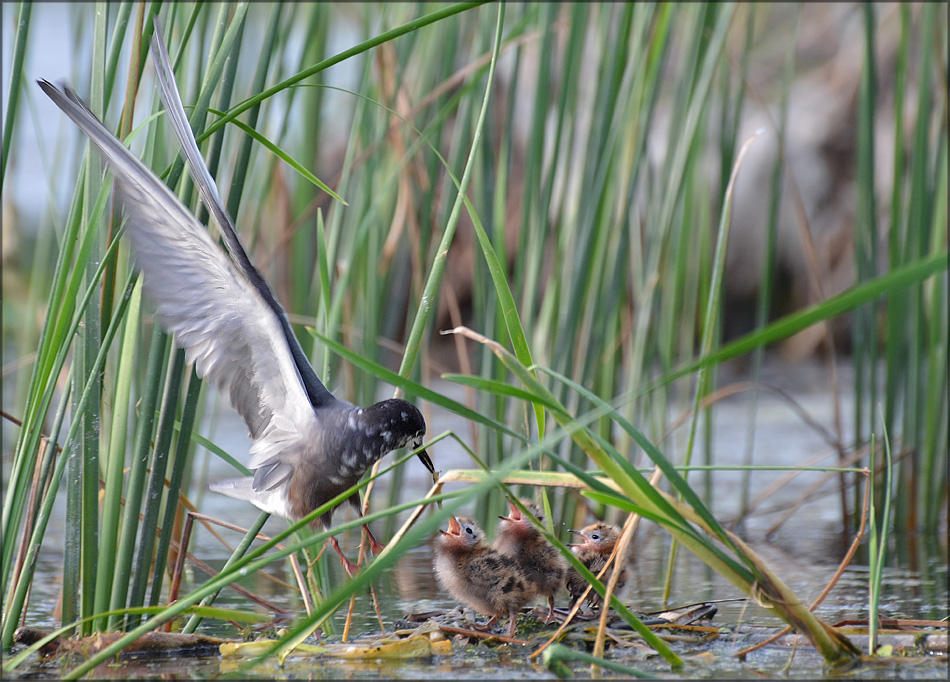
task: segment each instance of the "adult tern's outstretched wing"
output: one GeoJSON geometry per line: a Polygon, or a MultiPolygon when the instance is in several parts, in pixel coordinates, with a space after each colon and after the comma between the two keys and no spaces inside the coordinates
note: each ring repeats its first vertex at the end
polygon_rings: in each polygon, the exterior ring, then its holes
{"type": "Polygon", "coordinates": [[[145,292],[157,306],[157,315],[196,366],[197,372],[229,397],[232,405],[244,419],[255,442],[251,452],[261,456],[280,453],[284,462],[313,456],[314,433],[320,429],[277,315],[197,220],[162,181],[110,133],[74,92],[60,89],[41,79],[38,85],[88,136],[115,176],[116,194],[128,219],[127,230],[136,264],[143,274],[145,292]]]}
{"type": "Polygon", "coordinates": [[[204,203],[220,227],[226,246],[238,267],[277,316],[295,364],[311,403],[317,408],[332,404],[334,398],[321,381],[306,356],[290,325],[285,312],[270,287],[252,263],[237,236],[233,222],[219,196],[216,185],[199,150],[180,98],[157,15],[154,19],[154,33],[152,39],[152,59],[160,85],[161,96],[173,128],[180,142],[187,164],[204,203]]]}

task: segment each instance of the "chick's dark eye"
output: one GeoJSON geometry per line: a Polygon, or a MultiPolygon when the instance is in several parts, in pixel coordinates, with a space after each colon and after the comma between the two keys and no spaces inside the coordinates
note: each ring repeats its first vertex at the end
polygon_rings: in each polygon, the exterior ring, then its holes
{"type": "Polygon", "coordinates": [[[600,539],[600,535],[596,533],[592,533],[591,535],[591,539],[594,540],[598,540],[600,539]]]}
{"type": "Polygon", "coordinates": [[[473,530],[470,528],[466,528],[466,532],[471,535],[472,533],[473,535],[473,530]]]}

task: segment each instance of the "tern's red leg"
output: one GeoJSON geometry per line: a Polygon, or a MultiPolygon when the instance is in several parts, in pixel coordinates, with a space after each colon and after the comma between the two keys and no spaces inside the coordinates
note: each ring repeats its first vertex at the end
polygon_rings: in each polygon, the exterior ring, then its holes
{"type": "MultiPolygon", "coordinates": [[[[362,527],[365,531],[370,541],[370,549],[373,554],[378,554],[385,547],[377,541],[368,525],[364,523],[362,527]]],[[[350,503],[354,508],[357,514],[361,519],[363,516],[359,496],[355,494],[348,499],[350,503]]]]}
{"type": "Polygon", "coordinates": [[[383,550],[384,546],[378,542],[369,528],[368,524],[364,524],[362,527],[365,531],[367,535],[370,542],[370,549],[373,554],[377,554],[383,550]]]}
{"type": "Polygon", "coordinates": [[[339,556],[342,564],[348,576],[353,577],[358,568],[358,566],[350,561],[343,553],[336,538],[332,536],[328,539],[331,546],[339,556]]]}

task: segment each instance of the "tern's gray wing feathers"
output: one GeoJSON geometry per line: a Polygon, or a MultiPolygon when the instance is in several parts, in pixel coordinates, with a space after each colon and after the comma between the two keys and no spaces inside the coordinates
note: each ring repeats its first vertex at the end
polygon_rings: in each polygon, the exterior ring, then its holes
{"type": "Polygon", "coordinates": [[[42,90],[90,137],[116,178],[116,193],[128,218],[128,231],[137,267],[143,272],[145,292],[157,305],[157,315],[196,366],[197,372],[230,397],[231,405],[243,416],[255,441],[251,451],[265,461],[280,453],[283,460],[306,456],[318,425],[276,315],[177,197],[98,120],[72,91],[62,92],[48,82],[40,80],[42,90]]]}
{"type": "Polygon", "coordinates": [[[291,518],[292,514],[285,490],[281,488],[271,489],[264,491],[260,491],[255,488],[251,477],[226,479],[209,485],[210,490],[234,498],[250,502],[265,512],[286,518],[291,518]]]}
{"type": "Polygon", "coordinates": [[[155,17],[151,54],[160,86],[161,96],[171,123],[180,143],[191,174],[205,204],[219,226],[226,245],[237,266],[258,291],[266,303],[276,314],[286,341],[311,403],[316,407],[333,404],[334,397],[320,380],[303,351],[287,319],[286,314],[270,287],[250,260],[239,240],[232,220],[219,196],[216,185],[199,150],[179,95],[173,72],[161,32],[158,17],[155,17]]]}
{"type": "Polygon", "coordinates": [[[262,492],[271,491],[290,479],[293,474],[293,468],[289,463],[283,462],[276,458],[272,458],[258,467],[254,469],[253,484],[253,488],[262,492]]]}

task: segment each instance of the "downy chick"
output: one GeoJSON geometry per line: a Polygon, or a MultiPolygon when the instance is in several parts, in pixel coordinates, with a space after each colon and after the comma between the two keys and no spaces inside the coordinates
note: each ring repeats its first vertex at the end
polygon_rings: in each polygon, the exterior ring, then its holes
{"type": "MultiPolygon", "coordinates": [[[[550,622],[554,613],[554,596],[564,582],[568,566],[560,552],[547,541],[538,530],[513,502],[509,499],[510,516],[499,516],[501,520],[493,546],[497,551],[518,561],[531,581],[537,595],[547,597],[549,608],[546,624],[550,622]]],[[[525,506],[541,521],[542,517],[539,509],[533,503],[525,506]]]]}
{"type": "MultiPolygon", "coordinates": [[[[570,532],[584,538],[584,542],[570,545],[575,556],[596,576],[606,564],[620,536],[620,529],[616,526],[604,523],[595,523],[579,531],[570,529],[570,532]]],[[[571,606],[576,602],[587,588],[588,583],[572,566],[567,573],[566,587],[571,596],[571,606]]],[[[619,574],[615,589],[616,594],[625,584],[627,571],[622,557],[617,557],[614,566],[619,566],[619,574]]],[[[599,607],[603,600],[597,592],[591,589],[586,600],[588,604],[599,607]]],[[[615,568],[612,567],[601,579],[604,584],[608,582],[615,568]]]]}
{"type": "Polygon", "coordinates": [[[510,617],[509,637],[514,637],[519,610],[535,596],[532,583],[518,562],[485,544],[485,534],[472,519],[464,517],[450,517],[448,531],[441,530],[434,546],[435,556],[434,566],[439,582],[457,600],[469,606],[479,613],[493,617],[481,629],[488,629],[502,616],[510,617]]]}

